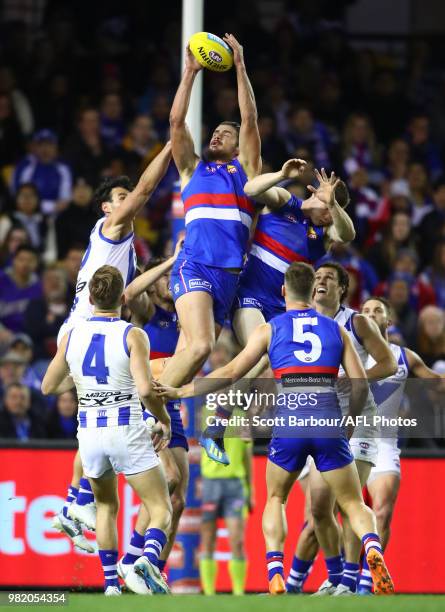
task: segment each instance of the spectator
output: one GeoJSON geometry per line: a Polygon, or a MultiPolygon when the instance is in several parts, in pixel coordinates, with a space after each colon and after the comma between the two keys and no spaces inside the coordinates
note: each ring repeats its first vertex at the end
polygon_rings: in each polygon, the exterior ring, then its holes
{"type": "Polygon", "coordinates": [[[373,267],[352,245],[343,243],[333,243],[329,251],[316,265],[319,266],[326,261],[334,261],[344,266],[349,272],[353,271],[355,276],[355,288],[359,295],[359,300],[362,301],[368,296],[373,294],[375,288],[378,282],[378,277],[373,267]]]}
{"type": "Polygon", "coordinates": [[[123,107],[122,100],[119,94],[113,93],[107,93],[102,100],[100,110],[100,135],[106,147],[110,150],[114,150],[120,146],[125,133],[125,127],[123,117],[123,107]]]}
{"type": "Polygon", "coordinates": [[[69,390],[57,396],[55,408],[49,414],[46,426],[49,438],[62,439],[75,439],[77,434],[77,429],[78,425],[77,418],[77,398],[74,390],[69,390]]]}
{"type": "Polygon", "coordinates": [[[443,166],[440,151],[436,144],[432,141],[430,121],[428,115],[422,113],[414,116],[410,121],[408,127],[408,139],[411,149],[411,158],[413,162],[421,164],[428,169],[433,180],[438,178],[443,170],[443,166]]]}
{"type": "Polygon", "coordinates": [[[420,237],[420,246],[421,244],[420,254],[423,265],[431,263],[436,243],[441,239],[442,232],[442,228],[445,222],[445,177],[441,177],[436,184],[433,193],[433,198],[434,208],[424,216],[422,221],[417,229],[418,234],[420,237]]]}
{"type": "Polygon", "coordinates": [[[434,209],[430,194],[431,190],[427,172],[424,166],[419,163],[411,163],[408,169],[408,175],[407,175],[410,192],[410,200],[413,207],[412,212],[412,218],[413,226],[417,227],[425,216],[434,209]]]}
{"type": "Polygon", "coordinates": [[[0,250],[0,264],[2,269],[11,265],[15,253],[20,246],[29,245],[30,241],[28,234],[25,228],[21,227],[11,226],[5,238],[2,246],[0,250]]]}
{"type": "Polygon", "coordinates": [[[436,297],[436,304],[441,308],[445,309],[445,240],[443,239],[437,244],[436,244],[434,257],[432,265],[427,268],[422,276],[430,283],[434,290],[436,297]]]}
{"type": "Polygon", "coordinates": [[[0,413],[0,437],[16,439],[21,441],[25,441],[35,438],[46,438],[46,431],[43,419],[39,414],[38,409],[32,402],[30,391],[26,386],[20,383],[12,383],[6,387],[3,400],[3,409],[0,413]]]}
{"type": "Polygon", "coordinates": [[[429,367],[433,367],[435,363],[440,360],[445,360],[445,312],[436,306],[428,306],[423,309],[419,315],[418,323],[417,344],[417,350],[422,358],[429,367]]]}
{"type": "Polygon", "coordinates": [[[93,188],[82,179],[77,179],[73,190],[72,199],[67,208],[59,214],[56,220],[55,225],[57,240],[57,247],[58,259],[64,259],[71,247],[80,247],[84,249],[87,247],[90,234],[97,220],[97,216],[92,208],[93,188]]]}
{"type": "Polygon", "coordinates": [[[410,287],[413,279],[409,274],[395,273],[392,277],[388,284],[387,296],[391,304],[395,318],[395,322],[409,346],[414,346],[416,339],[417,316],[415,308],[410,304],[410,287]]]}
{"type": "Polygon", "coordinates": [[[22,358],[27,366],[21,378],[21,380],[26,386],[36,390],[40,394],[41,382],[43,378],[44,372],[38,371],[33,365],[33,343],[31,338],[27,334],[21,333],[13,336],[7,348],[8,352],[10,351],[22,358]]]}
{"type": "Polygon", "coordinates": [[[346,122],[343,132],[343,149],[342,154],[344,162],[344,168],[347,175],[350,176],[359,168],[363,168],[370,173],[373,179],[372,182],[376,182],[376,176],[380,158],[379,152],[374,132],[372,126],[368,117],[363,114],[356,113],[349,116],[346,122]]]}
{"type": "Polygon", "coordinates": [[[268,114],[262,114],[258,120],[258,125],[261,141],[261,151],[263,159],[272,167],[281,167],[284,162],[287,158],[287,153],[282,141],[277,136],[277,129],[276,122],[273,116],[268,114]]]}
{"type": "Polygon", "coordinates": [[[109,158],[103,141],[100,134],[100,117],[98,111],[93,108],[87,108],[80,113],[76,131],[67,142],[64,152],[65,156],[71,165],[76,178],[80,177],[85,179],[86,182],[94,187],[99,181],[102,174],[108,166],[109,158]]]}
{"type": "Polygon", "coordinates": [[[40,391],[40,387],[37,389],[32,386],[27,386],[27,359],[19,353],[12,351],[7,351],[0,359],[0,400],[2,399],[6,388],[11,384],[17,383],[26,385],[30,390],[32,402],[41,415],[45,414],[47,406],[46,402],[40,391]]]}
{"type": "Polygon", "coordinates": [[[24,328],[32,339],[35,347],[34,356],[36,360],[49,360],[55,355],[57,348],[57,334],[68,313],[66,276],[58,266],[54,265],[45,269],[42,276],[43,295],[30,301],[24,314],[24,328]]]}
{"type": "Polygon", "coordinates": [[[0,168],[14,165],[23,153],[24,149],[24,140],[17,120],[14,114],[10,97],[6,94],[0,93],[0,168]]]}
{"type": "Polygon", "coordinates": [[[40,280],[36,273],[39,262],[38,254],[32,247],[23,245],[18,248],[14,254],[11,267],[0,273],[0,323],[15,333],[22,332],[24,324],[24,314],[29,302],[33,299],[39,299],[42,294],[42,288],[40,280]]]}
{"type": "Polygon", "coordinates": [[[311,111],[308,107],[300,106],[290,112],[289,119],[289,127],[286,136],[286,146],[288,154],[293,157],[297,148],[304,146],[309,148],[317,168],[323,167],[327,169],[331,168],[330,151],[331,141],[327,130],[323,124],[315,121],[311,111]]]}
{"type": "Polygon", "coordinates": [[[26,231],[31,245],[39,251],[44,250],[44,244],[47,231],[47,223],[40,211],[40,200],[39,193],[36,187],[33,183],[22,183],[18,188],[15,198],[15,210],[12,214],[12,218],[16,227],[23,227],[26,231]]]}
{"type": "Polygon", "coordinates": [[[41,199],[42,212],[47,215],[53,214],[65,207],[71,197],[72,183],[72,176],[70,167],[58,160],[58,147],[56,134],[52,130],[44,129],[36,133],[33,138],[33,153],[27,156],[17,164],[14,172],[13,187],[16,194],[21,183],[35,183],[41,199]]]}
{"type": "Polygon", "coordinates": [[[169,121],[170,110],[172,101],[171,101],[170,97],[164,94],[160,94],[155,97],[151,111],[151,115],[153,120],[154,126],[157,133],[162,142],[164,142],[168,140],[170,128],[169,121]]]}
{"type": "Polygon", "coordinates": [[[407,213],[401,212],[397,212],[391,218],[382,240],[378,242],[370,249],[367,259],[375,268],[380,279],[383,280],[387,278],[393,269],[395,260],[400,249],[405,248],[415,248],[415,241],[412,229],[411,217],[407,213]]]}
{"type": "Polygon", "coordinates": [[[16,81],[13,71],[7,66],[0,67],[0,92],[9,96],[11,101],[15,116],[17,119],[22,134],[27,137],[31,135],[34,129],[34,123],[33,112],[30,104],[24,93],[19,89],[17,88],[16,81]]]}
{"type": "Polygon", "coordinates": [[[138,115],[132,123],[129,131],[123,140],[122,146],[125,153],[125,162],[128,176],[135,183],[148,165],[160,151],[163,147],[154,129],[151,117],[144,115],[138,115]]]}
{"type": "Polygon", "coordinates": [[[406,180],[407,170],[410,160],[410,148],[406,140],[399,138],[395,138],[388,147],[385,174],[390,181],[404,181],[407,187],[408,185],[406,180]]]}
{"type": "Polygon", "coordinates": [[[84,254],[84,250],[79,248],[80,247],[72,246],[66,254],[65,258],[62,263],[62,269],[64,270],[67,281],[67,287],[68,303],[71,304],[74,298],[76,288],[77,278],[80,268],[82,259],[84,254]]]}
{"type": "Polygon", "coordinates": [[[356,241],[360,244],[364,244],[368,234],[370,225],[375,224],[381,215],[382,203],[377,192],[369,186],[369,175],[365,168],[358,167],[351,175],[349,183],[350,191],[351,205],[347,211],[353,220],[356,231],[356,241]]]}

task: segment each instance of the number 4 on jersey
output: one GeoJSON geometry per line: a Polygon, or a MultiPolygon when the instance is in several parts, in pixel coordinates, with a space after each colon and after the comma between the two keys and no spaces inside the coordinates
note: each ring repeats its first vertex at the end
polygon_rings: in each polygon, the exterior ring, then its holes
{"type": "Polygon", "coordinates": [[[82,364],[82,372],[83,376],[91,376],[95,377],[98,384],[107,384],[108,382],[109,369],[105,364],[105,334],[93,334],[91,342],[86,352],[84,360],[82,364]]]}

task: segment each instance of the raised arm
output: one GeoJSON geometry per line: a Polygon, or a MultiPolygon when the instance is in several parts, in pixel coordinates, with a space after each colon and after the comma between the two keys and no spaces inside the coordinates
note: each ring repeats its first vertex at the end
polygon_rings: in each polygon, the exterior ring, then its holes
{"type": "Polygon", "coordinates": [[[73,388],[74,384],[72,379],[69,375],[69,370],[65,355],[68,342],[71,332],[70,332],[64,336],[59,346],[56,354],[49,365],[41,384],[41,390],[44,395],[53,394],[60,394],[73,388]]]}
{"type": "Polygon", "coordinates": [[[425,379],[441,379],[444,377],[439,374],[435,372],[430,368],[426,365],[419,355],[410,349],[405,348],[405,352],[407,359],[409,370],[415,377],[425,379]]]}
{"type": "Polygon", "coordinates": [[[154,191],[166,172],[171,159],[171,144],[169,141],[147,167],[140,178],[134,190],[128,194],[118,208],[116,208],[109,214],[104,222],[103,228],[103,232],[107,238],[115,239],[115,233],[119,233],[122,228],[129,226],[141,210],[154,191]]]}
{"type": "Polygon", "coordinates": [[[259,134],[257,121],[258,117],[254,92],[248,77],[244,61],[243,48],[232,34],[225,34],[224,41],[233,49],[234,63],[237,77],[238,93],[238,99],[241,119],[241,123],[239,139],[239,160],[245,171],[249,179],[259,174],[261,170],[261,143],[259,134]]]}
{"type": "Polygon", "coordinates": [[[196,379],[185,385],[180,388],[175,388],[156,383],[157,391],[161,396],[173,399],[191,397],[213,392],[224,388],[240,379],[251,370],[253,366],[257,364],[261,357],[267,352],[271,333],[271,329],[269,324],[264,324],[257,327],[251,335],[245,348],[229,363],[215,370],[210,374],[203,378],[196,379]]]}
{"type": "Polygon", "coordinates": [[[289,159],[282,167],[280,171],[258,175],[248,181],[244,186],[245,193],[256,201],[267,206],[271,209],[277,209],[285,205],[289,200],[291,195],[287,189],[275,186],[280,182],[297,178],[302,175],[306,167],[306,161],[299,159],[289,159]]]}
{"type": "Polygon", "coordinates": [[[196,167],[199,159],[194,150],[194,143],[185,121],[190,102],[192,88],[197,74],[202,68],[193,55],[188,45],[187,47],[185,61],[185,67],[183,75],[174,99],[170,114],[170,136],[172,144],[172,152],[174,160],[181,178],[182,188],[187,183],[196,167]]]}
{"type": "Polygon", "coordinates": [[[388,344],[382,336],[376,322],[363,315],[359,314],[354,316],[353,323],[355,329],[362,342],[365,349],[374,360],[376,362],[374,366],[367,370],[366,374],[369,380],[379,380],[391,376],[397,372],[397,364],[394,356],[388,344]]]}

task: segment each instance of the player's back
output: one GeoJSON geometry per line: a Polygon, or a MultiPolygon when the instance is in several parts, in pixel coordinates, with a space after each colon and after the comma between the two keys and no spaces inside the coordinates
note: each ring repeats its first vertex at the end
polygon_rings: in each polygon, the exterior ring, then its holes
{"type": "Polygon", "coordinates": [[[303,310],[289,310],[270,321],[272,332],[269,350],[269,356],[273,372],[278,383],[280,392],[286,394],[295,393],[307,395],[307,399],[299,398],[297,409],[302,411],[317,412],[321,409],[339,411],[335,385],[343,353],[343,342],[338,324],[333,320],[318,313],[313,309],[303,310]]]}
{"type": "Polygon", "coordinates": [[[185,213],[186,235],[180,258],[207,265],[223,268],[241,268],[247,247],[254,208],[252,201],[244,193],[244,185],[247,181],[247,177],[241,165],[236,158],[229,163],[222,164],[201,160],[198,164],[189,182],[182,192],[185,213]]]}
{"type": "Polygon", "coordinates": [[[171,357],[175,351],[179,336],[178,321],[176,311],[168,311],[155,304],[155,311],[153,316],[147,324],[143,328],[150,340],[150,355],[151,359],[171,357]]]}
{"type": "Polygon", "coordinates": [[[130,371],[130,354],[127,341],[128,332],[134,326],[118,318],[100,317],[93,317],[87,320],[77,322],[69,334],[66,352],[66,359],[77,390],[79,408],[78,417],[80,428],[89,428],[136,424],[142,421],[142,410],[136,387],[130,371]]]}
{"type": "Polygon", "coordinates": [[[110,265],[116,267],[121,273],[126,287],[133,279],[136,268],[136,257],[133,243],[134,235],[133,231],[119,241],[112,240],[103,235],[104,216],[98,220],[91,233],[89,244],[82,260],[76,284],[76,293],[68,320],[70,324],[81,319],[86,319],[93,315],[93,308],[89,300],[88,283],[98,268],[104,265],[110,265]]]}

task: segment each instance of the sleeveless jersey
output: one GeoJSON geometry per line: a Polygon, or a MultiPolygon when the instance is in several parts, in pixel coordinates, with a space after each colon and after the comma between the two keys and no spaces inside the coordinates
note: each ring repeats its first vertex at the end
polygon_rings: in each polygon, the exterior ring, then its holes
{"type": "Polygon", "coordinates": [[[240,278],[240,286],[242,290],[249,289],[254,297],[260,301],[272,303],[285,307],[284,299],[281,295],[281,289],[284,282],[284,274],[291,263],[297,261],[312,263],[317,260],[325,254],[323,239],[323,228],[311,225],[309,220],[305,218],[301,210],[302,201],[293,195],[288,203],[276,211],[259,214],[247,265],[240,278]]]}
{"type": "Polygon", "coordinates": [[[221,164],[200,160],[189,182],[182,193],[185,214],[186,236],[180,258],[207,265],[223,268],[241,268],[244,262],[254,210],[254,204],[244,193],[244,186],[247,181],[247,177],[241,165],[236,158],[229,163],[221,164]]]}
{"type": "Polygon", "coordinates": [[[318,313],[313,309],[291,310],[274,318],[270,322],[272,333],[269,351],[269,357],[272,369],[277,380],[280,393],[314,394],[316,400],[303,403],[299,400],[299,408],[313,412],[321,409],[339,411],[339,407],[335,390],[335,384],[343,352],[343,342],[338,323],[333,320],[318,313]]]}
{"type": "Polygon", "coordinates": [[[89,295],[88,284],[97,269],[104,265],[110,265],[116,267],[121,272],[126,287],[133,279],[136,268],[136,256],[133,243],[134,233],[132,232],[119,241],[114,241],[104,236],[101,229],[106,218],[102,217],[95,225],[90,235],[90,241],[81,263],[76,285],[76,295],[67,321],[74,322],[80,319],[87,319],[93,315],[93,307],[89,301],[89,295]]]}
{"type": "MultiPolygon", "coordinates": [[[[354,316],[358,313],[352,309],[341,305],[340,308],[334,318],[335,321],[346,330],[352,341],[352,342],[365,369],[369,366],[368,362],[370,357],[368,353],[365,349],[361,341],[354,328],[354,316]]],[[[376,414],[376,405],[370,387],[367,400],[362,412],[362,414],[376,414]]],[[[347,412],[349,405],[349,394],[338,391],[338,395],[341,407],[344,412],[347,412]]],[[[345,376],[346,374],[342,366],[340,367],[339,376],[345,376]]]]}
{"type": "MultiPolygon", "coordinates": [[[[409,373],[409,368],[404,348],[392,343],[388,343],[398,365],[398,369],[396,374],[385,379],[373,382],[371,385],[372,392],[380,415],[390,418],[394,418],[398,416],[403,397],[405,386],[409,373]]],[[[369,366],[375,365],[375,362],[371,356],[369,366]]]]}
{"type": "Polygon", "coordinates": [[[80,428],[107,427],[140,423],[142,419],[142,410],[136,386],[130,372],[130,355],[127,343],[127,337],[132,325],[118,318],[92,317],[84,321],[78,321],[69,334],[66,351],[66,359],[77,390],[78,402],[78,419],[80,428]]]}
{"type": "Polygon", "coordinates": [[[148,323],[143,328],[150,340],[150,358],[153,359],[170,357],[174,354],[179,337],[178,322],[176,311],[171,312],[167,311],[156,305],[155,306],[155,313],[148,323]]]}

